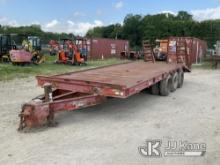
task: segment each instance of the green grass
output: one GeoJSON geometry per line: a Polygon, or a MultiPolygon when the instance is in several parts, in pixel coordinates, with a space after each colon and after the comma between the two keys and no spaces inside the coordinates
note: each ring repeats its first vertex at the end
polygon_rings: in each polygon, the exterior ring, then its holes
{"type": "MultiPolygon", "coordinates": [[[[52,56],[46,56],[46,62],[42,64],[38,65],[20,66],[14,66],[11,64],[6,64],[0,63],[0,81],[4,81],[11,80],[17,78],[25,78],[30,76],[43,75],[51,75],[64,73],[87,69],[92,68],[109,65],[122,63],[128,61],[122,61],[118,59],[115,58],[103,60],[92,60],[87,62],[87,66],[74,66],[59,64],[54,64],[56,57],[52,56]]],[[[203,63],[197,65],[193,65],[192,69],[212,69],[212,65],[211,62],[201,62],[203,63]]],[[[220,67],[220,63],[218,68],[219,69],[220,67]]]]}
{"type": "Polygon", "coordinates": [[[74,66],[59,64],[54,64],[56,57],[46,56],[46,60],[47,59],[45,63],[38,65],[21,66],[14,66],[11,64],[0,64],[0,81],[4,81],[11,80],[17,78],[25,78],[30,76],[43,75],[51,75],[63,73],[76,71],[86,69],[115,64],[123,63],[125,61],[122,61],[118,59],[115,58],[103,60],[92,60],[87,62],[87,66],[74,66]]]}

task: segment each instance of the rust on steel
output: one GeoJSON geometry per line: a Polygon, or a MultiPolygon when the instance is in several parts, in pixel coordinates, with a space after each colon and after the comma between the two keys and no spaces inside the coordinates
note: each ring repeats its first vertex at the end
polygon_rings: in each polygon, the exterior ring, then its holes
{"type": "Polygon", "coordinates": [[[52,94],[54,97],[53,96],[53,101],[45,102],[45,97],[43,96],[42,95],[34,99],[30,102],[22,106],[22,110],[20,114],[19,113],[20,121],[20,122],[18,130],[21,131],[26,128],[30,128],[45,125],[52,126],[56,124],[54,121],[54,116],[56,112],[63,111],[70,111],[88,107],[99,104],[105,101],[105,97],[104,97],[97,95],[81,93],[70,92],[59,90],[54,90],[52,94]]]}
{"type": "Polygon", "coordinates": [[[117,97],[122,98],[126,98],[130,96],[130,94],[125,92],[131,88],[138,85],[143,82],[147,83],[152,80],[156,77],[165,75],[184,66],[182,64],[178,64],[172,63],[173,64],[168,64],[164,62],[151,63],[147,63],[140,61],[139,62],[135,62],[124,64],[88,70],[80,72],[75,72],[59,75],[47,77],[43,76],[38,76],[37,78],[39,86],[43,86],[46,83],[51,83],[55,87],[59,89],[74,91],[75,90],[86,93],[92,93],[96,92],[101,95],[106,96],[117,97]],[[114,89],[125,93],[122,95],[115,95],[114,89]]]}
{"type": "Polygon", "coordinates": [[[184,65],[175,63],[170,64],[163,62],[158,62],[154,63],[150,62],[134,62],[123,64],[104,67],[77,72],[73,72],[64,74],[46,77],[44,76],[37,76],[38,84],[39,85],[44,88],[45,93],[42,95],[37,97],[30,102],[22,106],[22,110],[20,114],[20,121],[19,130],[23,130],[25,127],[30,128],[45,124],[53,124],[54,118],[54,114],[60,111],[70,111],[92,106],[99,104],[106,100],[107,97],[126,98],[137,93],[146,88],[160,81],[176,71],[184,68],[184,65]]]}

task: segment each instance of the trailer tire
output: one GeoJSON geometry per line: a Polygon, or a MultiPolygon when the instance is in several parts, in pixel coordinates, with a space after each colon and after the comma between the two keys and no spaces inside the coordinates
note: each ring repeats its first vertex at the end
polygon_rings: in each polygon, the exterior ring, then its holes
{"type": "Polygon", "coordinates": [[[159,85],[160,87],[159,83],[157,83],[153,85],[150,87],[151,94],[154,95],[159,95],[160,94],[160,90],[159,85]]]}
{"type": "Polygon", "coordinates": [[[178,83],[177,88],[181,88],[183,86],[184,80],[184,74],[183,70],[180,70],[178,73],[178,83]]]}
{"type": "Polygon", "coordinates": [[[179,77],[177,72],[175,72],[172,76],[172,78],[171,76],[172,82],[170,88],[171,93],[172,92],[176,91],[176,90],[178,86],[179,81],[179,77]]]}
{"type": "Polygon", "coordinates": [[[170,93],[170,88],[172,81],[170,74],[169,76],[168,76],[163,80],[161,80],[160,85],[160,95],[163,96],[168,96],[170,93]]]}

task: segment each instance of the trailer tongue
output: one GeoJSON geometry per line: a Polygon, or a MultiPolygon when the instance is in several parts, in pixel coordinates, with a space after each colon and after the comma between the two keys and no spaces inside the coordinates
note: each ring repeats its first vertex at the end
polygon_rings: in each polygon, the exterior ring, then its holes
{"type": "MultiPolygon", "coordinates": [[[[38,85],[44,88],[44,94],[35,98],[31,101],[23,105],[20,115],[20,121],[19,130],[23,130],[26,126],[29,128],[45,124],[53,124],[55,112],[66,111],[75,110],[96,105],[101,103],[109,97],[122,98],[126,98],[139,92],[146,88],[152,87],[154,89],[157,87],[161,95],[168,95],[171,87],[175,84],[183,82],[183,72],[187,68],[182,64],[159,62],[154,63],[148,62],[140,62],[132,62],[123,64],[115,65],[82,71],[69,73],[47,77],[43,76],[37,76],[38,85]],[[174,75],[178,75],[179,76],[174,79],[174,75]]],[[[178,85],[181,87],[181,84],[178,85]]]]}

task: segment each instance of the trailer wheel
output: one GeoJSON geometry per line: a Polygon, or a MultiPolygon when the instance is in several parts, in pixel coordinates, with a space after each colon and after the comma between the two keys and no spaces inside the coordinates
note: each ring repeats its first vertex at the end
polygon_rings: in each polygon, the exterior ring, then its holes
{"type": "Polygon", "coordinates": [[[172,76],[172,78],[171,76],[172,81],[170,89],[171,92],[177,91],[176,90],[178,86],[179,79],[178,74],[176,71],[172,76]]]}
{"type": "Polygon", "coordinates": [[[159,85],[160,87],[159,83],[155,83],[157,84],[152,85],[150,89],[152,95],[159,95],[160,94],[160,90],[159,85]]]}
{"type": "Polygon", "coordinates": [[[180,88],[183,86],[184,78],[184,74],[183,70],[180,70],[178,73],[178,83],[177,87],[180,88]]]}
{"type": "Polygon", "coordinates": [[[166,77],[168,78],[166,78],[160,82],[160,95],[163,96],[168,96],[170,93],[170,89],[172,81],[170,74],[169,76],[166,77]]]}

